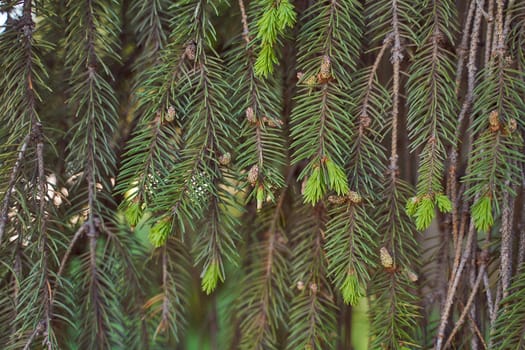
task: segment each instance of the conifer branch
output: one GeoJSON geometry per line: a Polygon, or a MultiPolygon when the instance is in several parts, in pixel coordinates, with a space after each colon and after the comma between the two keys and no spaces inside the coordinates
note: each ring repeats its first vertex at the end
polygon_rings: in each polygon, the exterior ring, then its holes
{"type": "Polygon", "coordinates": [[[7,222],[8,216],[8,212],[10,205],[10,198],[17,180],[18,175],[23,162],[24,158],[31,136],[30,134],[26,135],[18,152],[15,164],[10,175],[9,182],[2,201],[2,205],[0,213],[0,244],[2,241],[3,235],[5,231],[5,227],[7,222]]]}
{"type": "Polygon", "coordinates": [[[446,0],[434,0],[428,13],[426,27],[420,35],[423,43],[416,54],[414,63],[411,67],[410,77],[408,83],[408,102],[409,106],[408,121],[408,128],[411,141],[410,147],[413,152],[423,145],[420,157],[418,173],[417,196],[412,199],[415,203],[411,205],[417,228],[421,230],[427,229],[435,215],[434,205],[442,212],[448,212],[453,208],[449,198],[442,194],[443,190],[441,183],[443,174],[445,153],[448,144],[455,144],[454,131],[455,126],[453,117],[456,112],[455,94],[449,83],[453,78],[453,71],[452,54],[444,47],[447,43],[453,41],[455,16],[452,4],[446,0]]]}
{"type": "Polygon", "coordinates": [[[335,341],[334,337],[336,328],[334,315],[333,311],[337,309],[331,288],[327,280],[326,273],[327,260],[323,250],[324,230],[326,219],[326,210],[321,201],[313,209],[306,206],[300,207],[299,220],[292,233],[293,248],[292,271],[292,277],[297,289],[292,299],[290,313],[290,321],[292,325],[288,337],[286,349],[310,348],[315,349],[331,348],[335,341]]]}
{"type": "MultiPolygon", "coordinates": [[[[272,90],[278,88],[276,80],[270,77],[264,81],[256,75],[255,56],[249,30],[249,16],[241,0],[239,4],[241,12],[242,31],[243,45],[238,49],[234,49],[229,64],[233,71],[239,102],[234,107],[245,114],[240,114],[242,129],[241,134],[244,139],[241,143],[237,161],[240,168],[248,171],[247,182],[253,189],[247,198],[256,198],[258,211],[267,197],[273,198],[275,189],[283,186],[282,167],[285,163],[284,158],[285,151],[282,147],[282,120],[278,117],[280,113],[280,99],[272,90]]],[[[257,14],[261,10],[256,7],[249,12],[257,14]]]]}
{"type": "Polygon", "coordinates": [[[352,119],[347,107],[342,105],[343,100],[349,101],[347,90],[351,85],[350,74],[355,70],[356,62],[355,51],[362,33],[357,29],[361,20],[357,2],[340,3],[333,1],[327,3],[319,3],[311,7],[306,14],[308,19],[307,26],[323,39],[312,41],[307,37],[300,37],[299,58],[299,82],[301,87],[296,106],[292,113],[292,122],[291,134],[295,151],[293,155],[293,164],[303,160],[308,162],[298,179],[307,178],[304,194],[305,201],[313,205],[323,198],[328,190],[333,190],[338,195],[345,195],[349,192],[348,181],[342,169],[344,156],[348,151],[345,140],[353,134],[349,126],[352,119]],[[350,46],[342,46],[343,38],[351,38],[350,46]],[[336,23],[342,23],[337,28],[336,23]]]}

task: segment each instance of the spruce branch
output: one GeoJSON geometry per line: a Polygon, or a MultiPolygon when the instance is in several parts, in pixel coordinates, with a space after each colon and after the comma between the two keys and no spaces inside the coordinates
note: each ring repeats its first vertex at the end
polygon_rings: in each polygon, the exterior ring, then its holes
{"type": "Polygon", "coordinates": [[[320,39],[314,41],[310,39],[310,32],[299,37],[299,54],[298,63],[300,88],[296,106],[292,112],[291,121],[292,125],[291,134],[295,151],[293,155],[293,164],[303,160],[308,162],[298,179],[307,178],[304,194],[305,201],[313,205],[322,199],[328,190],[332,190],[339,195],[345,195],[349,192],[348,181],[342,169],[344,154],[348,153],[347,140],[352,134],[351,126],[352,117],[348,112],[348,89],[351,85],[350,73],[355,72],[359,40],[362,34],[359,28],[362,21],[359,11],[360,5],[356,2],[339,3],[334,1],[327,3],[318,3],[305,12],[306,24],[320,39]],[[346,45],[342,45],[349,37],[351,41],[346,45]]]}
{"type": "Polygon", "coordinates": [[[30,134],[26,135],[18,152],[18,157],[17,155],[16,161],[9,178],[9,182],[2,201],[2,205],[0,213],[0,244],[2,241],[3,235],[5,231],[5,227],[7,222],[8,216],[8,212],[10,205],[10,198],[15,186],[22,162],[24,158],[29,143],[31,138],[30,134]]]}
{"type": "Polygon", "coordinates": [[[435,215],[434,207],[425,210],[424,204],[433,201],[441,211],[446,210],[442,204],[448,201],[446,208],[451,207],[450,202],[446,196],[442,194],[443,190],[441,183],[444,169],[444,160],[447,146],[455,144],[454,133],[455,126],[453,117],[456,113],[455,93],[450,83],[453,78],[453,56],[445,47],[446,43],[453,41],[455,16],[453,4],[447,1],[433,1],[428,13],[425,28],[420,35],[423,43],[414,57],[415,62],[411,66],[410,77],[408,83],[408,129],[411,140],[410,147],[413,152],[423,146],[421,151],[418,172],[417,196],[415,200],[414,215],[416,219],[418,229],[423,230],[427,228],[435,215]],[[422,220],[422,215],[429,217],[422,220]]]}
{"type": "Polygon", "coordinates": [[[255,69],[255,56],[249,30],[249,19],[258,13],[261,9],[251,7],[248,14],[245,9],[244,3],[240,2],[241,18],[243,29],[242,36],[244,43],[239,43],[241,47],[231,49],[228,65],[233,72],[235,95],[238,103],[234,105],[234,110],[238,110],[241,121],[241,141],[236,159],[239,169],[248,171],[246,185],[252,188],[247,199],[255,198],[257,202],[257,209],[260,210],[266,198],[273,199],[275,190],[283,186],[282,168],[284,164],[283,132],[282,128],[283,122],[279,117],[281,113],[280,98],[275,91],[279,86],[276,78],[270,77],[264,80],[257,76],[255,69]]]}
{"type": "Polygon", "coordinates": [[[236,229],[236,219],[230,209],[236,206],[231,189],[232,180],[231,171],[226,167],[221,166],[220,158],[234,148],[232,140],[234,133],[230,124],[230,104],[226,97],[226,81],[221,77],[222,62],[211,46],[211,41],[215,35],[215,30],[207,18],[212,5],[202,1],[193,1],[186,4],[195,18],[186,30],[192,38],[194,47],[193,54],[185,58],[193,60],[193,67],[188,71],[187,78],[181,81],[179,96],[185,95],[184,104],[185,116],[182,121],[183,143],[180,158],[155,195],[151,211],[160,213],[159,225],[150,232],[150,238],[158,247],[166,241],[168,234],[183,234],[189,228],[195,229],[195,223],[201,221],[203,225],[198,229],[193,249],[196,263],[203,264],[202,287],[208,294],[212,292],[220,281],[224,280],[224,258],[234,261],[236,257],[235,242],[238,236],[236,229]]]}
{"type": "Polygon", "coordinates": [[[262,235],[260,239],[253,243],[250,252],[252,261],[248,266],[248,271],[240,297],[239,310],[240,314],[243,319],[241,323],[241,335],[240,345],[242,349],[277,349],[278,343],[278,329],[283,326],[286,319],[286,308],[285,301],[288,295],[287,287],[290,283],[287,276],[289,268],[287,261],[288,253],[286,234],[283,225],[283,206],[287,197],[288,186],[281,191],[278,203],[259,213],[256,222],[256,227],[257,236],[262,235]]]}
{"type": "Polygon", "coordinates": [[[298,208],[298,217],[292,233],[292,279],[296,287],[292,299],[290,311],[290,322],[291,326],[288,337],[286,349],[308,348],[315,349],[331,348],[334,344],[336,331],[334,312],[337,308],[332,290],[327,278],[327,259],[323,249],[324,233],[324,228],[326,221],[326,209],[321,201],[314,207],[302,205],[298,208]]]}

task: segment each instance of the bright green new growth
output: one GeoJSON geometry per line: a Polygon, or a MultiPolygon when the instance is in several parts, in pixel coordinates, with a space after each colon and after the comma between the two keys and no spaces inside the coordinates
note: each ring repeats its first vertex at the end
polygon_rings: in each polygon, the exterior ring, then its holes
{"type": "Polygon", "coordinates": [[[272,0],[271,1],[265,0],[267,10],[263,14],[257,24],[258,33],[257,38],[261,40],[261,50],[256,60],[254,68],[256,75],[266,77],[274,72],[274,65],[278,63],[278,59],[274,49],[277,43],[279,38],[284,32],[287,27],[293,27],[296,21],[296,14],[293,5],[287,0],[276,1],[272,0]]]}
{"type": "Polygon", "coordinates": [[[490,230],[494,222],[492,211],[491,198],[488,196],[484,196],[478,200],[474,203],[471,210],[472,214],[472,219],[473,217],[475,227],[477,230],[486,232],[490,230]]]}
{"type": "Polygon", "coordinates": [[[159,247],[163,246],[166,242],[171,231],[172,227],[169,218],[163,218],[154,225],[149,232],[148,237],[149,241],[151,242],[154,247],[159,247]]]}
{"type": "Polygon", "coordinates": [[[342,168],[328,158],[324,163],[326,166],[326,173],[324,167],[320,166],[315,166],[310,177],[308,179],[304,191],[304,202],[314,205],[323,198],[327,190],[326,181],[327,180],[330,189],[334,190],[339,196],[349,194],[349,188],[346,176],[342,168]]]}
{"type": "Polygon", "coordinates": [[[215,289],[219,281],[224,282],[224,276],[222,272],[218,263],[214,261],[205,269],[203,275],[201,285],[202,290],[208,295],[212,293],[215,289]]]}
{"type": "Polygon", "coordinates": [[[416,226],[417,230],[424,230],[428,228],[435,217],[435,208],[436,204],[441,213],[449,213],[452,209],[452,203],[446,195],[442,194],[438,194],[433,197],[429,196],[425,196],[420,199],[417,197],[411,197],[406,204],[406,210],[408,215],[415,218],[416,226]]]}
{"type": "Polygon", "coordinates": [[[325,185],[323,173],[320,167],[315,167],[312,172],[311,176],[307,179],[306,185],[304,189],[304,199],[305,203],[312,203],[312,205],[318,202],[324,195],[326,191],[326,187],[325,185]]]}
{"type": "Polygon", "coordinates": [[[139,202],[132,202],[125,210],[125,214],[126,220],[132,227],[136,226],[142,217],[144,211],[139,202]]]}
{"type": "Polygon", "coordinates": [[[347,179],[345,174],[342,168],[329,159],[325,162],[328,174],[329,186],[339,195],[344,195],[348,194],[349,190],[347,179]]]}
{"type": "Polygon", "coordinates": [[[341,287],[341,292],[345,303],[353,306],[357,305],[358,302],[361,297],[366,296],[362,289],[355,273],[348,273],[348,274],[341,287]]]}

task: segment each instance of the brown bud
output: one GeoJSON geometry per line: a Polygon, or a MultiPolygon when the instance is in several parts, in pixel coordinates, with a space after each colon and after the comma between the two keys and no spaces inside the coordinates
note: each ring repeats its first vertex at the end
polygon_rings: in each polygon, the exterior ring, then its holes
{"type": "Polygon", "coordinates": [[[302,72],[297,72],[297,80],[300,81],[303,79],[304,75],[304,73],[302,72]]]}
{"type": "Polygon", "coordinates": [[[489,115],[489,127],[492,132],[495,132],[499,130],[500,129],[499,114],[496,110],[493,110],[489,115]]]}
{"type": "Polygon", "coordinates": [[[342,196],[330,195],[328,198],[328,202],[334,204],[339,205],[344,204],[347,200],[349,198],[342,196]]]}
{"type": "Polygon", "coordinates": [[[195,60],[196,52],[196,45],[195,41],[191,40],[187,45],[185,49],[185,56],[190,60],[195,60]]]}
{"type": "Polygon", "coordinates": [[[169,106],[167,112],[165,120],[169,122],[173,121],[176,114],[175,109],[173,106],[169,106]]]}
{"type": "Polygon", "coordinates": [[[230,164],[231,160],[231,154],[228,152],[225,153],[219,157],[219,162],[220,164],[225,166],[230,164]]]}
{"type": "Polygon", "coordinates": [[[349,200],[353,203],[356,204],[357,204],[361,203],[362,199],[361,195],[354,191],[350,191],[348,195],[349,200]]]}
{"type": "Polygon", "coordinates": [[[256,122],[256,118],[255,113],[252,107],[248,107],[246,110],[245,115],[246,113],[246,118],[250,123],[255,124],[256,122]]]}
{"type": "Polygon", "coordinates": [[[326,80],[330,79],[331,75],[331,61],[329,56],[328,55],[324,55],[322,59],[322,61],[320,71],[320,79],[322,80],[326,80]]]}
{"type": "Polygon", "coordinates": [[[513,64],[513,60],[511,56],[509,55],[505,57],[505,64],[508,68],[509,67],[513,64]]]}
{"type": "Polygon", "coordinates": [[[383,267],[389,269],[393,267],[393,259],[386,247],[382,247],[380,250],[380,257],[381,263],[383,267]]]}
{"type": "Polygon", "coordinates": [[[508,123],[508,129],[509,133],[513,133],[517,128],[517,123],[516,119],[512,118],[511,118],[508,123]]]}
{"type": "Polygon", "coordinates": [[[270,127],[276,127],[277,125],[281,126],[285,123],[282,122],[282,120],[275,120],[275,121],[265,116],[264,118],[263,116],[263,122],[264,122],[270,127]]]}
{"type": "Polygon", "coordinates": [[[316,283],[310,283],[310,289],[314,295],[315,294],[316,294],[318,290],[318,287],[316,283]]]}
{"type": "Polygon", "coordinates": [[[309,87],[311,88],[316,86],[317,82],[317,80],[315,76],[310,76],[307,80],[306,78],[305,84],[309,87]]]}
{"type": "Polygon", "coordinates": [[[257,183],[259,174],[259,170],[258,165],[253,165],[249,171],[248,174],[247,178],[248,182],[254,186],[257,183]]]}
{"type": "Polygon", "coordinates": [[[360,116],[360,123],[363,128],[369,128],[371,124],[371,118],[367,115],[365,114],[360,116]]]}
{"type": "Polygon", "coordinates": [[[411,270],[407,268],[406,267],[404,271],[409,280],[414,283],[418,281],[419,277],[418,275],[411,270]]]}

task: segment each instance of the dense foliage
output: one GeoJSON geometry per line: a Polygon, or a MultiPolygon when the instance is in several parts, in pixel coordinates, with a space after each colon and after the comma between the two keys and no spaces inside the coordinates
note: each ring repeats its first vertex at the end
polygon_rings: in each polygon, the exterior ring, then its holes
{"type": "Polygon", "coordinates": [[[352,349],[525,349],[525,0],[250,0],[0,0],[0,154],[0,348],[5,349],[352,349]]]}

